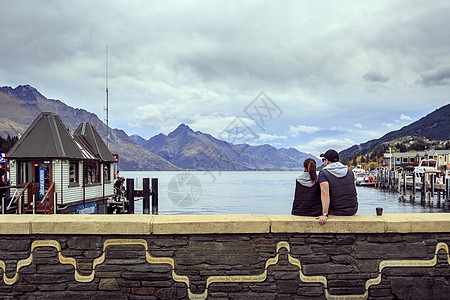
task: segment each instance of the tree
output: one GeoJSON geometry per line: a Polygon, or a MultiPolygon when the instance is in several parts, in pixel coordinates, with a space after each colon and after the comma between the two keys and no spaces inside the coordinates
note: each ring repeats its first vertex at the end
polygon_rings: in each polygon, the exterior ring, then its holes
{"type": "Polygon", "coordinates": [[[0,153],[5,153],[9,151],[17,141],[18,139],[18,137],[16,136],[12,137],[11,138],[9,134],[6,139],[0,136],[0,153]]]}

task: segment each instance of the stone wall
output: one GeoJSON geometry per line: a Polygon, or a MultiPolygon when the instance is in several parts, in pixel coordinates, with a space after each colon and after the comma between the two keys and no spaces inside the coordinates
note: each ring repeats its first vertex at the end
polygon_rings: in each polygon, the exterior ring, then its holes
{"type": "Polygon", "coordinates": [[[77,216],[0,216],[0,299],[258,299],[445,299],[450,293],[450,259],[448,249],[450,242],[450,214],[413,214],[402,215],[337,217],[332,216],[325,226],[320,226],[314,218],[289,216],[244,215],[209,216],[153,216],[149,215],[77,216]]]}

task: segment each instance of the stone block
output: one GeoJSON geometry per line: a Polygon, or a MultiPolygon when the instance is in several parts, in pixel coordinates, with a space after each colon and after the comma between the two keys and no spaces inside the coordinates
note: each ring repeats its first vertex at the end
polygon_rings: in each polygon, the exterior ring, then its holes
{"type": "Polygon", "coordinates": [[[47,284],[60,283],[71,282],[75,282],[74,275],[75,274],[34,274],[30,275],[26,274],[23,274],[23,279],[27,282],[31,284],[47,284]]]}
{"type": "Polygon", "coordinates": [[[13,291],[16,292],[33,292],[37,290],[37,287],[35,285],[31,285],[20,283],[13,287],[13,291]]]}
{"type": "Polygon", "coordinates": [[[302,255],[300,259],[301,263],[309,264],[313,264],[324,263],[330,262],[330,256],[326,255],[302,255]]]}
{"type": "Polygon", "coordinates": [[[293,280],[289,281],[278,280],[277,283],[278,289],[280,293],[285,294],[294,294],[296,293],[299,286],[299,284],[298,282],[293,280]]]}
{"type": "Polygon", "coordinates": [[[15,215],[7,214],[5,215],[0,215],[0,235],[27,235],[31,234],[31,222],[37,217],[34,215],[15,215]]]}
{"type": "Polygon", "coordinates": [[[401,234],[394,233],[388,234],[390,233],[385,233],[383,234],[371,234],[367,235],[367,240],[368,242],[381,243],[395,243],[402,242],[403,238],[401,234]]]}
{"type": "Polygon", "coordinates": [[[263,215],[156,215],[152,223],[153,229],[153,234],[195,234],[240,233],[268,233],[270,229],[270,222],[268,217],[263,215]]]}
{"type": "Polygon", "coordinates": [[[186,297],[187,292],[186,289],[176,288],[161,288],[163,289],[159,289],[155,292],[155,296],[159,299],[168,300],[177,299],[181,299],[185,297],[186,297]]]}
{"type": "MultiPolygon", "coordinates": [[[[158,288],[163,288],[174,287],[175,285],[174,281],[171,278],[166,280],[162,280],[162,278],[160,279],[153,279],[150,281],[141,281],[141,286],[148,286],[158,288]]],[[[184,288],[186,288],[186,286],[187,285],[183,284],[184,288]]]]}
{"type": "Polygon", "coordinates": [[[153,287],[136,287],[131,289],[131,293],[135,295],[143,295],[150,296],[154,294],[155,292],[155,288],[153,287]]]}
{"type": "Polygon", "coordinates": [[[372,233],[382,233],[385,229],[385,221],[379,217],[370,215],[340,216],[330,216],[326,224],[321,226],[314,217],[307,217],[287,215],[269,215],[271,223],[271,233],[289,233],[293,232],[298,233],[372,233]]]}
{"type": "Polygon", "coordinates": [[[240,292],[242,289],[242,285],[239,283],[214,283],[209,286],[208,290],[210,290],[214,292],[240,292]]]}
{"type": "Polygon", "coordinates": [[[348,255],[333,255],[331,256],[331,260],[333,263],[342,264],[350,264],[352,261],[351,257],[348,255]]]}
{"type": "Polygon", "coordinates": [[[236,294],[230,293],[228,294],[229,298],[229,299],[238,300],[258,299],[259,300],[273,300],[277,299],[277,293],[262,293],[248,292],[244,292],[246,293],[241,292],[236,294]]]}
{"type": "Polygon", "coordinates": [[[249,287],[250,291],[260,293],[273,293],[277,291],[278,289],[277,285],[276,284],[272,284],[258,283],[259,284],[249,285],[249,287]]]}
{"type": "Polygon", "coordinates": [[[103,245],[103,242],[101,236],[93,236],[90,235],[86,236],[74,236],[68,239],[67,244],[68,247],[72,250],[89,250],[102,249],[103,245]]]}
{"type": "Polygon", "coordinates": [[[359,259],[411,259],[415,258],[426,259],[430,259],[428,253],[429,247],[421,243],[373,243],[357,242],[354,246],[354,251],[352,252],[352,256],[359,259]]]}
{"type": "Polygon", "coordinates": [[[63,291],[67,289],[68,284],[66,283],[60,283],[58,284],[41,284],[37,285],[37,287],[39,290],[40,291],[49,291],[47,292],[54,291],[63,291]]]}
{"type": "Polygon", "coordinates": [[[99,283],[94,280],[93,282],[87,283],[82,283],[78,282],[71,284],[68,285],[68,290],[75,291],[84,291],[82,292],[89,291],[97,291],[99,283]]]}
{"type": "Polygon", "coordinates": [[[36,216],[31,221],[31,233],[36,234],[60,234],[101,235],[112,234],[110,235],[122,234],[127,235],[131,234],[140,235],[146,235],[151,233],[151,223],[154,216],[152,215],[129,215],[125,214],[121,215],[69,215],[55,214],[57,215],[36,216]]]}
{"type": "Polygon", "coordinates": [[[118,282],[115,278],[101,278],[98,287],[99,290],[114,291],[119,290],[120,288],[118,282]]]}
{"type": "Polygon", "coordinates": [[[314,284],[302,283],[298,286],[300,287],[297,289],[296,295],[300,296],[317,297],[324,295],[324,290],[323,285],[314,284]]]}
{"type": "Polygon", "coordinates": [[[430,232],[434,233],[441,232],[448,232],[448,228],[450,228],[450,215],[446,213],[435,213],[431,214],[421,213],[415,214],[400,214],[382,215],[386,222],[385,232],[400,233],[415,233],[430,232]]]}
{"type": "Polygon", "coordinates": [[[127,288],[140,287],[141,285],[141,283],[139,281],[135,280],[129,280],[121,278],[117,278],[116,280],[118,284],[121,288],[127,288]]]}

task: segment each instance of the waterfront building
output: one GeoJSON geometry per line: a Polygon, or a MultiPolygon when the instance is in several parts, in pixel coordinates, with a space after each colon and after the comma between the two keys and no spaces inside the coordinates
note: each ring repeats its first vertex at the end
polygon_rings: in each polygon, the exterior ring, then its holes
{"type": "Polygon", "coordinates": [[[383,166],[389,166],[390,160],[389,156],[392,155],[391,160],[392,164],[396,169],[403,168],[410,165],[415,166],[419,165],[420,161],[427,159],[432,159],[437,161],[436,167],[444,171],[447,169],[450,162],[450,150],[437,150],[432,149],[423,151],[415,152],[398,152],[390,154],[385,154],[383,160],[383,166]]]}
{"type": "MultiPolygon", "coordinates": [[[[50,189],[57,208],[56,213],[105,213],[108,199],[113,197],[114,193],[113,178],[116,168],[116,160],[98,133],[91,124],[82,123],[74,132],[69,132],[57,115],[48,111],[40,114],[6,155],[10,163],[10,174],[11,186],[19,186],[11,189],[11,195],[17,195],[28,184],[33,187],[24,193],[32,193],[41,199],[43,194],[38,190],[43,188],[46,194],[50,189]]],[[[24,211],[26,205],[30,206],[31,195],[25,195],[24,211]]]]}

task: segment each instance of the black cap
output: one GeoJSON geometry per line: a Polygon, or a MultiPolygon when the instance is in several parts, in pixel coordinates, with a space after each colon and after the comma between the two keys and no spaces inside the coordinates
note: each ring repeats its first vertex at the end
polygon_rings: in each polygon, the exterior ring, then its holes
{"type": "Polygon", "coordinates": [[[326,159],[331,162],[338,162],[339,160],[339,155],[335,150],[331,149],[330,149],[325,152],[325,153],[320,155],[320,157],[324,157],[326,159]]]}

